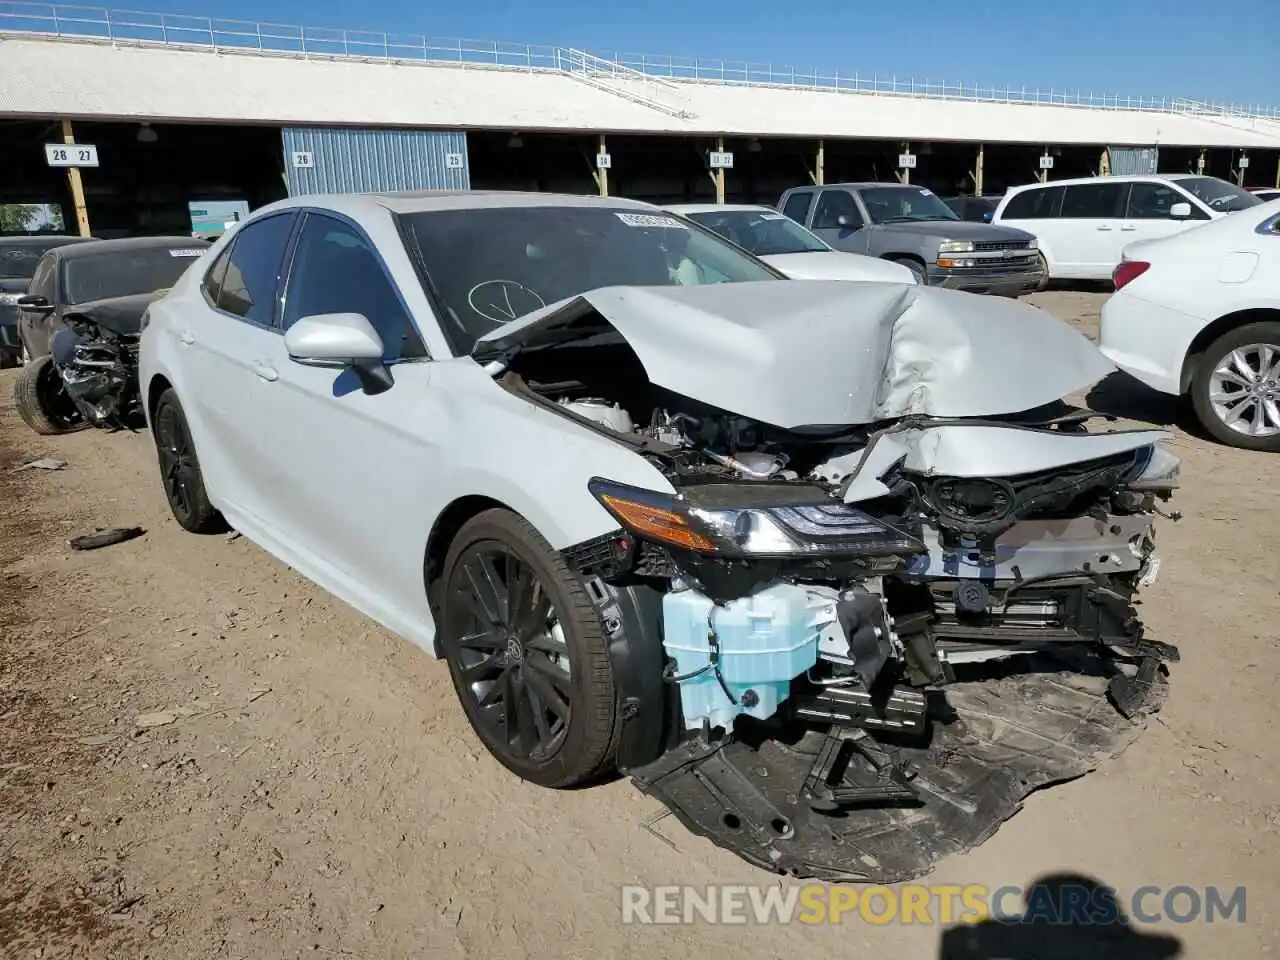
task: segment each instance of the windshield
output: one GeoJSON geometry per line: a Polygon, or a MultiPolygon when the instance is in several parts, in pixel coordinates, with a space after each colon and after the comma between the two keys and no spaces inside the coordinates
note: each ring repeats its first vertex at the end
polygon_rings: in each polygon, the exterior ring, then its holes
{"type": "Polygon", "coordinates": [[[44,253],[48,250],[59,245],[59,241],[51,240],[47,245],[27,242],[22,243],[6,244],[0,241],[0,278],[29,280],[33,277],[36,266],[44,253]]]}
{"type": "Polygon", "coordinates": [[[709,231],[668,215],[622,208],[558,206],[512,207],[419,212],[400,216],[411,254],[416,249],[428,285],[444,313],[444,331],[457,355],[469,354],[478,338],[523,315],[590,290],[617,285],[654,286],[687,285],[779,279],[779,275],[734,248],[709,231]]]}
{"type": "Polygon", "coordinates": [[[1216,212],[1232,212],[1258,205],[1264,201],[1246,190],[1226,181],[1211,177],[1189,177],[1176,180],[1177,185],[1196,197],[1216,212]]]}
{"type": "Polygon", "coordinates": [[[702,224],[717,234],[758,256],[813,252],[828,252],[831,248],[794,221],[780,213],[760,210],[716,210],[684,214],[690,219],[702,224]]]}
{"type": "Polygon", "coordinates": [[[877,224],[934,221],[940,220],[955,221],[961,218],[928,189],[905,186],[862,187],[859,192],[873,223],[877,224]]]}
{"type": "Polygon", "coordinates": [[[76,257],[67,261],[65,268],[65,301],[71,305],[111,298],[150,293],[172,287],[194,260],[204,253],[208,246],[201,243],[186,247],[166,247],[121,249],[76,257]]]}

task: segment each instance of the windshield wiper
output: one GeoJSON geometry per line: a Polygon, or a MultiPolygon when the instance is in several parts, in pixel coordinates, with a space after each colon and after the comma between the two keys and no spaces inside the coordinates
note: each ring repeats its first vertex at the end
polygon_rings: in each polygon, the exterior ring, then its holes
{"type": "Polygon", "coordinates": [[[950,222],[959,218],[949,218],[939,215],[938,216],[904,217],[891,217],[882,219],[876,222],[882,224],[913,222],[920,222],[943,221],[950,222]]]}

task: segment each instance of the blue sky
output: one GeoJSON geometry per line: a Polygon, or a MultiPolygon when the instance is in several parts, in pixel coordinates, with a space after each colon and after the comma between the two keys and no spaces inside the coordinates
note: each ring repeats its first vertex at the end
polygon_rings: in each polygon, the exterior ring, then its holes
{"type": "Polygon", "coordinates": [[[695,0],[639,0],[633,3],[592,0],[471,0],[417,5],[397,0],[364,0],[357,4],[335,0],[136,0],[135,9],[326,26],[575,46],[597,53],[615,51],[787,64],[825,72],[874,73],[993,85],[1066,88],[1138,96],[1171,96],[1280,106],[1280,0],[946,0],[809,0],[739,0],[712,4],[695,0]]]}

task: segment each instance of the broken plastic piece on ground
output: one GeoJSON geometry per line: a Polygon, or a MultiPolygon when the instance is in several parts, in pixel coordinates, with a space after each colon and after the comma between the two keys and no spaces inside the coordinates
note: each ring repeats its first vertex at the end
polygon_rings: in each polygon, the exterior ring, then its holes
{"type": "Polygon", "coordinates": [[[59,460],[51,458],[40,458],[23,463],[12,472],[19,472],[34,469],[56,471],[64,469],[67,465],[66,461],[59,460]]]}
{"type": "Polygon", "coordinates": [[[1135,720],[1125,719],[1108,700],[1108,684],[1118,668],[1114,660],[1077,649],[1029,657],[1023,672],[958,683],[933,696],[947,701],[930,708],[935,717],[925,743],[869,730],[864,745],[877,747],[894,764],[910,764],[909,786],[919,798],[915,803],[894,800],[828,813],[817,811],[803,795],[805,783],[827,738],[816,730],[794,745],[767,738],[758,749],[737,739],[708,744],[694,737],[645,767],[627,771],[638,788],[664,803],[689,830],[767,870],[802,878],[890,883],[914,879],[930,871],[942,859],[980,845],[1020,808],[1025,798],[1035,790],[1082,776],[1127,747],[1142,732],[1145,717],[1159,709],[1168,690],[1162,670],[1141,678],[1142,696],[1135,720]]]}
{"type": "Polygon", "coordinates": [[[144,535],[145,531],[143,527],[117,527],[74,538],[68,542],[73,550],[92,550],[128,541],[144,535]]]}

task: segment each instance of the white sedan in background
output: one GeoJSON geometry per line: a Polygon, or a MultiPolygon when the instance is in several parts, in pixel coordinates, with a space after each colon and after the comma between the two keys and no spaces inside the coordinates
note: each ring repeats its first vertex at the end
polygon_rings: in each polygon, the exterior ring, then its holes
{"type": "Polygon", "coordinates": [[[768,206],[707,204],[678,204],[665,207],[668,211],[696,222],[741,247],[792,279],[875,281],[915,284],[915,275],[903,265],[884,259],[834,250],[821,239],[790,218],[768,206]]]}
{"type": "Polygon", "coordinates": [[[1115,293],[1104,305],[1101,316],[1100,350],[1115,364],[1155,390],[1174,396],[1190,396],[1199,421],[1220,442],[1248,449],[1280,452],[1280,201],[1271,201],[1173,237],[1130,244],[1114,273],[1115,293]]]}

